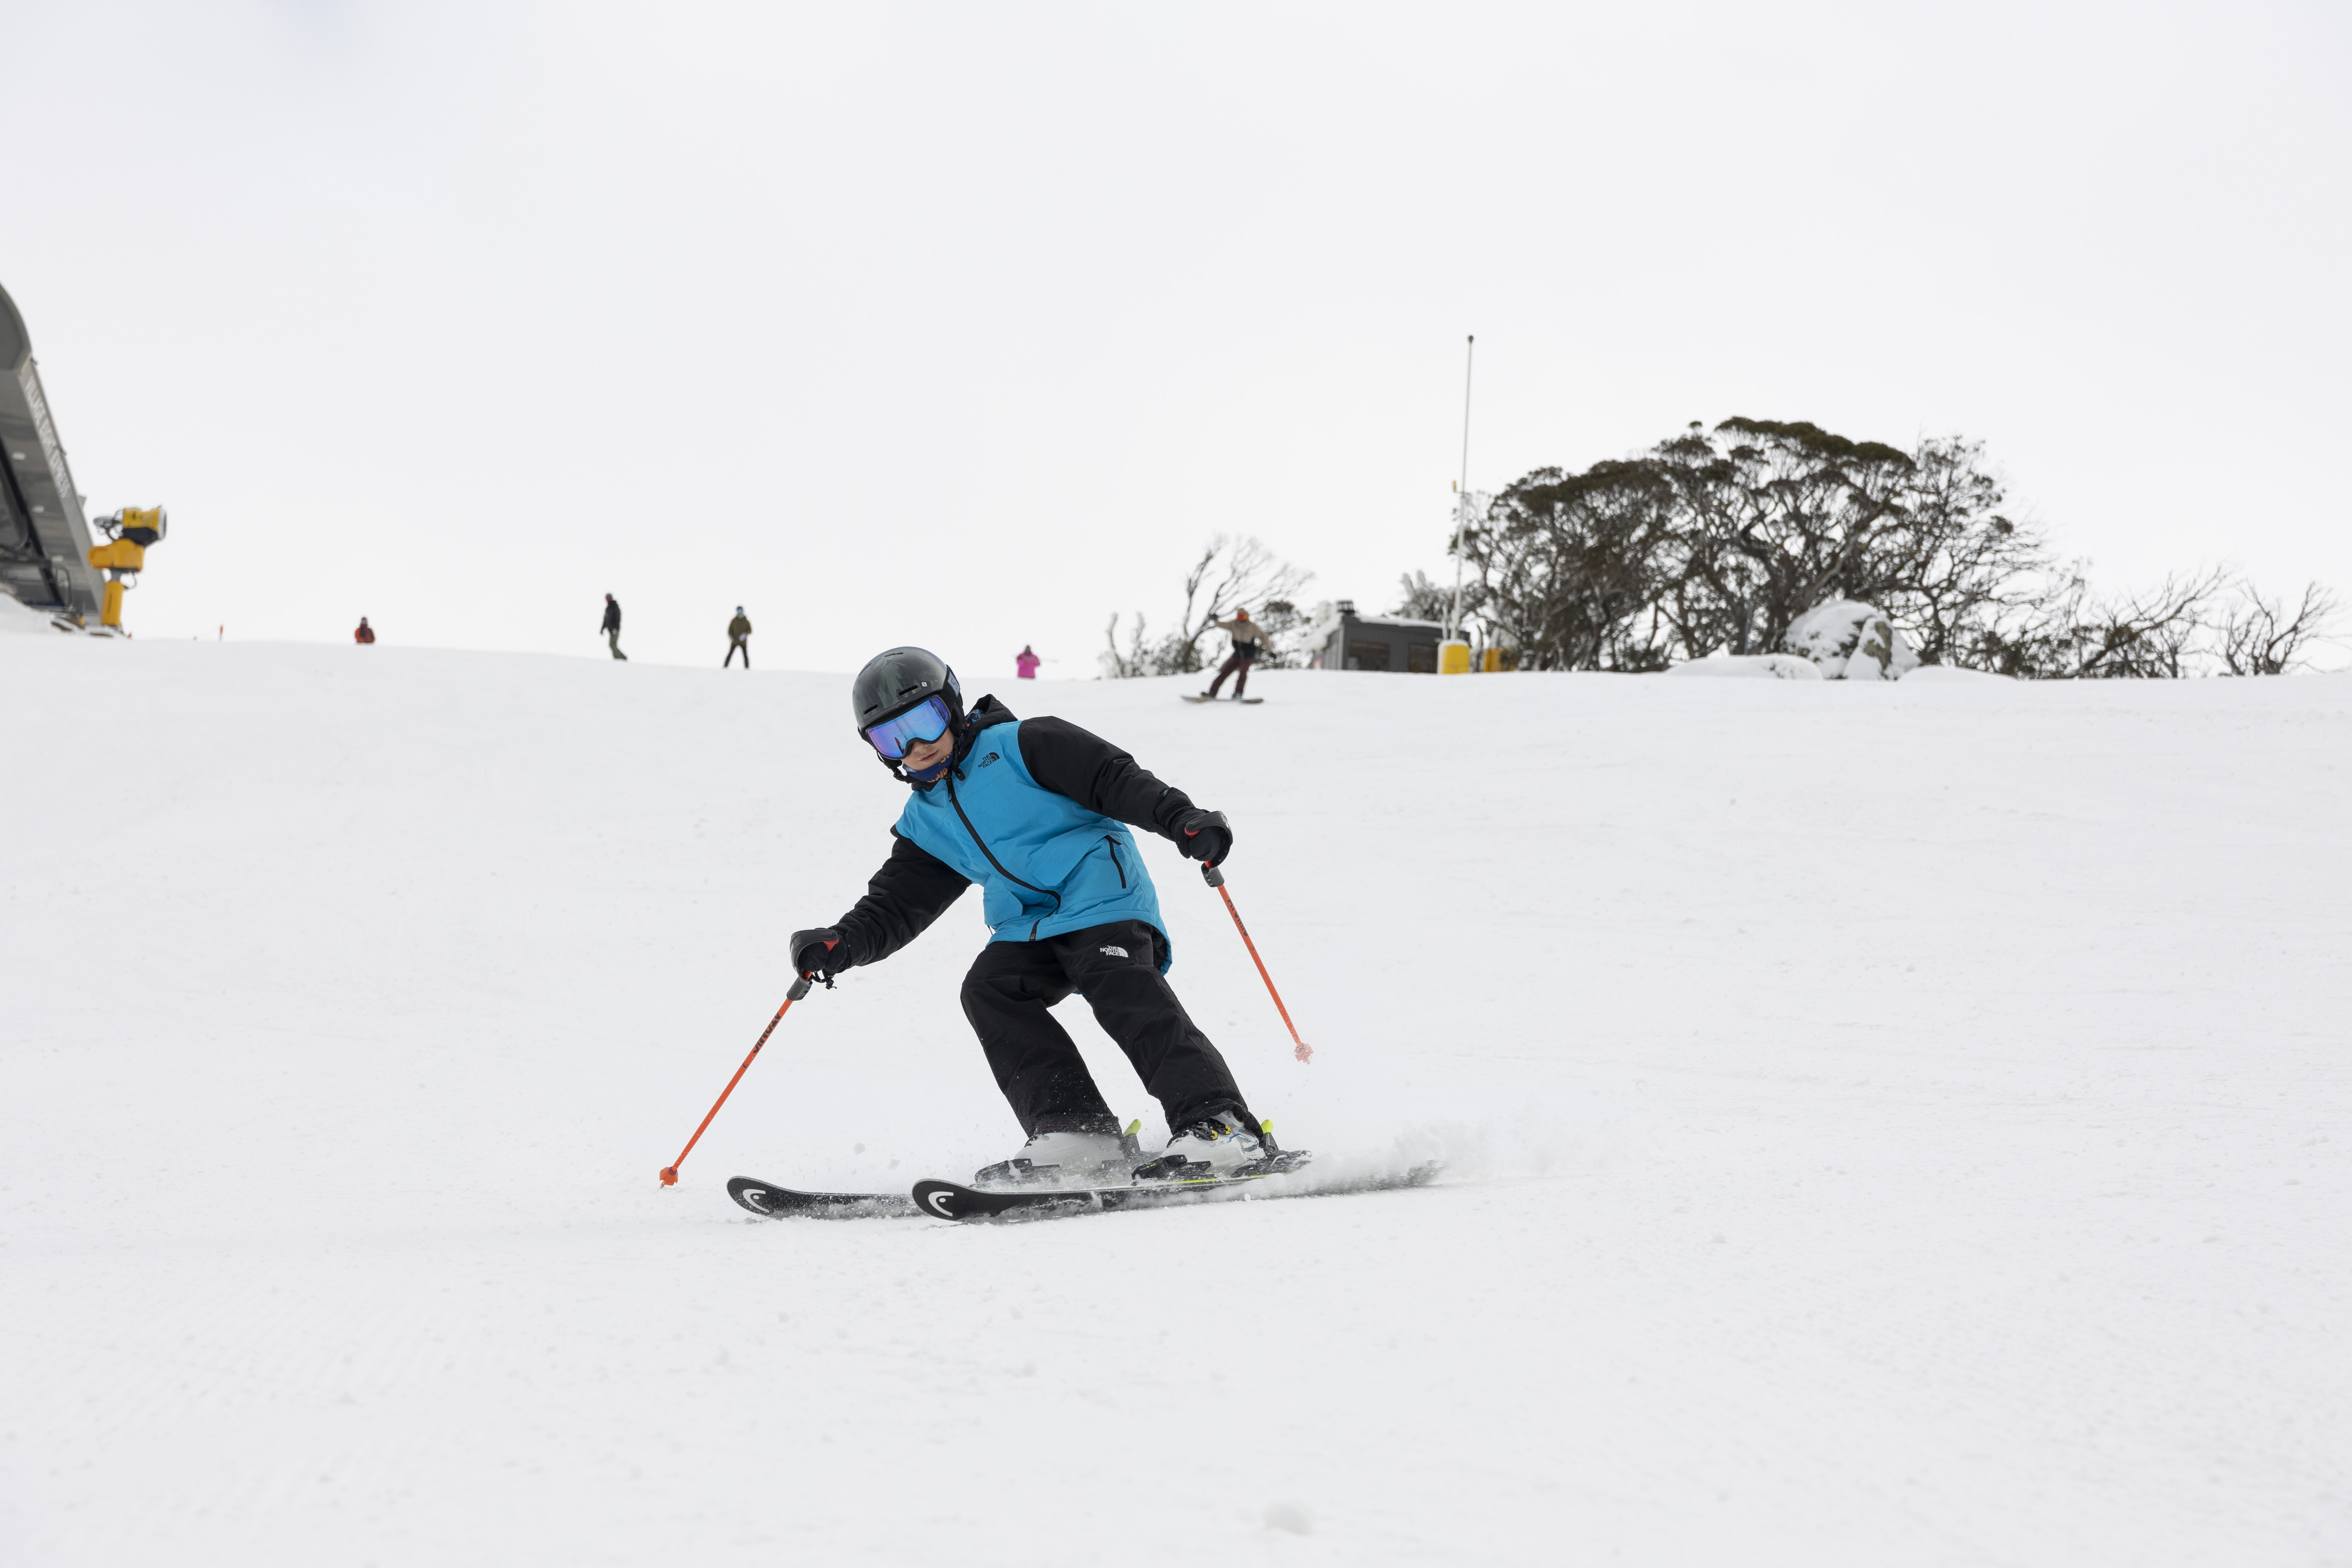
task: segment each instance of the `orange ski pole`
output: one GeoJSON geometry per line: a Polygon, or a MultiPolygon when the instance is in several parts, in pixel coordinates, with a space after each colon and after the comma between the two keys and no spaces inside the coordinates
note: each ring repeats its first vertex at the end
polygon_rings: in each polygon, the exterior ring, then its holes
{"type": "Polygon", "coordinates": [[[1295,1058],[1301,1063],[1309,1063],[1314,1048],[1302,1040],[1226,889],[1223,873],[1213,865],[1203,864],[1202,873],[1206,883],[1218,890],[1276,1006],[1295,1042],[1295,1058]]]}
{"type": "Polygon", "coordinates": [[[790,989],[786,999],[741,1064],[674,1163],[659,1172],[660,1183],[666,1186],[676,1185],[678,1176],[678,1168],[711,1122],[793,1004],[805,996],[812,988],[812,979],[803,974],[790,989]]]}

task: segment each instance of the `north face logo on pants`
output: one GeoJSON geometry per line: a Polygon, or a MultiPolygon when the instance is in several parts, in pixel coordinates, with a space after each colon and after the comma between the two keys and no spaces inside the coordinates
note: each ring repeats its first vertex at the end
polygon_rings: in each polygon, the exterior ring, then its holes
{"type": "Polygon", "coordinates": [[[1098,951],[1106,955],[1124,959],[1130,956],[1129,951],[1123,947],[1113,945],[1104,945],[1098,951]]]}

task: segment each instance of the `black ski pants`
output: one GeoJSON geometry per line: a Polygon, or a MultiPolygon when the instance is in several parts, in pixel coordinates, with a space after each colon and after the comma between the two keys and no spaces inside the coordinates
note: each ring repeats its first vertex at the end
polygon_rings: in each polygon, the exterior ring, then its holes
{"type": "Polygon", "coordinates": [[[1250,670],[1256,656],[1255,647],[1244,645],[1235,648],[1217,672],[1209,691],[1212,698],[1216,695],[1227,675],[1237,673],[1234,694],[1236,700],[1244,694],[1250,670]]]}
{"type": "Polygon", "coordinates": [[[730,668],[738,652],[741,654],[747,672],[751,668],[747,640],[732,640],[726,659],[722,665],[722,668],[730,668]]]}
{"type": "Polygon", "coordinates": [[[961,1002],[1000,1086],[1026,1134],[1056,1130],[1117,1130],[1118,1124],[1071,1038],[1047,1010],[1076,992],[1087,1000],[1102,1029],[1121,1047],[1172,1129],[1223,1110],[1255,1131],[1256,1125],[1222,1055],[1192,1021],[1157,965],[1164,939],[1150,923],[1129,920],[1032,942],[992,942],[984,948],[962,983],[961,1002]]]}

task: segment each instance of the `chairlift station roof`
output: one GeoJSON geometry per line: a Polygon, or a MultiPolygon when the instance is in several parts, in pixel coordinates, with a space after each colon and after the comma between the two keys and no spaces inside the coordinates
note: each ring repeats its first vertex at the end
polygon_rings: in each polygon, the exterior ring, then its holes
{"type": "Polygon", "coordinates": [[[0,585],[28,606],[94,622],[100,615],[102,596],[98,574],[87,562],[92,541],[81,497],[77,490],[33,357],[29,335],[12,299],[0,288],[0,585]]]}

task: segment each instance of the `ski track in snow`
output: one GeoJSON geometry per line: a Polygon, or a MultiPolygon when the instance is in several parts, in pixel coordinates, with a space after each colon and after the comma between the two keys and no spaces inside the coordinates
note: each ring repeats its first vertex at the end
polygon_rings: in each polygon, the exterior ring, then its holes
{"type": "MultiPolygon", "coordinates": [[[[970,897],[905,954],[794,1007],[669,1191],[655,1182],[781,1000],[784,934],[835,917],[882,858],[900,791],[849,737],[842,678],[389,648],[0,640],[10,851],[0,868],[0,1560],[46,1563],[1075,1563],[1200,1552],[1246,1563],[2352,1563],[2352,1173],[2346,1019],[2352,1016],[2352,678],[2087,687],[1256,674],[1250,710],[1180,704],[1183,682],[967,684],[1100,730],[1237,825],[1231,889],[1317,1058],[1301,1067],[1218,900],[1167,845],[1150,843],[1185,1000],[1318,1180],[1444,1159],[1437,1185],[1303,1202],[1231,1202],[1015,1226],[754,1220],[724,1197],[726,1177],[889,1190],[1002,1157],[1017,1139],[955,1002],[982,931],[970,897]]],[[[1076,1002],[1059,1010],[1121,1112],[1159,1121],[1076,1002]]]]}

